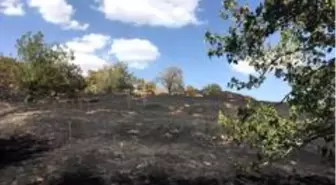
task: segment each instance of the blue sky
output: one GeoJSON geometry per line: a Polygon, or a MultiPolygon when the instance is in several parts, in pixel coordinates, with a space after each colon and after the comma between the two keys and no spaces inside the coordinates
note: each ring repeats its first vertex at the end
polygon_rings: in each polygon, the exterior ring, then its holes
{"type": "MultiPolygon", "coordinates": [[[[206,30],[223,33],[227,32],[228,24],[219,18],[219,12],[222,0],[169,0],[165,1],[159,0],[88,0],[84,1],[70,0],[0,0],[0,52],[6,55],[15,54],[15,40],[28,31],[42,31],[48,42],[57,42],[65,45],[74,50],[76,58],[75,63],[81,66],[83,70],[96,69],[120,59],[130,65],[130,69],[135,75],[150,80],[154,79],[161,71],[170,66],[178,66],[183,70],[185,83],[200,88],[209,83],[219,83],[225,90],[229,90],[226,85],[233,76],[243,79],[247,78],[247,73],[252,71],[249,67],[242,65],[234,67],[227,64],[225,57],[218,59],[209,59],[206,54],[206,45],[204,41],[204,34],[206,30]]],[[[282,82],[271,76],[259,89],[239,91],[240,93],[252,96],[258,99],[276,101],[281,99],[290,89],[282,82]]]]}

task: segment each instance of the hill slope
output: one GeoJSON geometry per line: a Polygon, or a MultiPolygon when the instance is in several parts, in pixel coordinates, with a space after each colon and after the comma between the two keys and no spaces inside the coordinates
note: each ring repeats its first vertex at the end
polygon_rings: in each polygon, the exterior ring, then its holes
{"type": "Polygon", "coordinates": [[[265,176],[260,177],[243,175],[237,175],[234,170],[233,161],[247,162],[255,157],[253,150],[235,146],[227,142],[221,134],[219,126],[216,122],[219,108],[224,108],[226,114],[233,114],[237,106],[243,104],[244,97],[201,98],[195,98],[176,96],[158,96],[149,98],[145,103],[139,99],[132,99],[128,105],[126,96],[109,96],[100,96],[98,102],[73,104],[65,103],[43,103],[27,106],[19,103],[7,105],[0,114],[1,149],[0,154],[0,184],[111,184],[225,184],[231,182],[238,184],[244,182],[254,184],[277,182],[285,176],[290,175],[294,170],[301,176],[295,176],[291,182],[299,181],[308,184],[333,184],[333,170],[322,163],[313,148],[294,153],[290,160],[281,161],[266,170],[268,175],[275,173],[279,176],[265,176]]]}

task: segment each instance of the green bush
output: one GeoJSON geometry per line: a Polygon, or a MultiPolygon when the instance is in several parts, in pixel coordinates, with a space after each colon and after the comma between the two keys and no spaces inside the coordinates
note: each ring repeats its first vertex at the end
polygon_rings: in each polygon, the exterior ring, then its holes
{"type": "Polygon", "coordinates": [[[185,93],[187,96],[194,97],[197,95],[197,89],[189,85],[186,87],[185,93]]]}
{"type": "Polygon", "coordinates": [[[133,88],[132,82],[133,80],[133,76],[130,72],[129,74],[127,67],[124,63],[119,62],[115,64],[110,66],[106,66],[103,68],[96,71],[89,71],[89,75],[86,79],[87,85],[86,91],[89,92],[96,94],[99,93],[104,93],[119,92],[127,89],[132,90],[133,88]]]}
{"type": "Polygon", "coordinates": [[[222,89],[220,85],[213,83],[214,84],[209,84],[205,86],[202,90],[202,93],[207,96],[213,96],[220,95],[222,91],[222,89]]]}
{"type": "Polygon", "coordinates": [[[246,107],[243,108],[238,111],[238,118],[231,118],[227,117],[220,111],[218,116],[219,122],[224,128],[225,134],[233,141],[239,144],[247,144],[258,150],[259,163],[260,165],[260,161],[265,162],[281,158],[286,155],[296,147],[302,145],[302,137],[301,133],[304,125],[303,122],[291,121],[296,119],[292,114],[292,120],[279,116],[275,108],[270,105],[266,105],[259,103],[255,103],[249,102],[246,107]]]}
{"type": "Polygon", "coordinates": [[[41,32],[34,34],[29,32],[18,39],[16,44],[18,56],[21,62],[22,70],[20,76],[20,86],[21,90],[32,96],[47,96],[60,94],[64,94],[70,97],[74,97],[77,93],[85,88],[85,81],[81,74],[81,71],[79,67],[69,62],[74,59],[72,52],[68,52],[62,47],[58,45],[45,43],[44,36],[41,32]]]}

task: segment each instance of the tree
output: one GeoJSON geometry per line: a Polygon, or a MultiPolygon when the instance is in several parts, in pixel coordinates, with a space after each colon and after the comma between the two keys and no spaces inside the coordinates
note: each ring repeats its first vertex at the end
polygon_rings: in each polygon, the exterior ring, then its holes
{"type": "Polygon", "coordinates": [[[19,60],[23,62],[22,67],[22,72],[20,86],[21,89],[30,95],[47,96],[53,94],[65,94],[72,97],[78,92],[82,90],[85,86],[84,78],[81,75],[81,71],[79,67],[69,62],[74,59],[72,52],[67,52],[62,46],[55,44],[47,44],[44,40],[44,35],[40,32],[33,34],[29,32],[23,35],[16,43],[17,53],[19,60]]]}
{"type": "Polygon", "coordinates": [[[150,94],[155,94],[156,86],[157,85],[153,82],[146,82],[144,88],[145,92],[152,93],[150,94]]]}
{"type": "Polygon", "coordinates": [[[198,90],[197,89],[190,85],[189,84],[186,88],[185,92],[187,96],[194,97],[197,95],[198,90]]]}
{"type": "Polygon", "coordinates": [[[177,67],[169,67],[166,69],[159,75],[158,80],[167,90],[170,95],[174,93],[179,93],[184,90],[183,85],[184,87],[183,78],[183,73],[181,69],[177,67]]]}
{"type": "Polygon", "coordinates": [[[134,79],[132,74],[129,72],[126,64],[121,62],[117,62],[113,67],[115,80],[116,84],[116,89],[119,91],[128,89],[129,90],[133,90],[133,86],[132,81],[134,79]]]}
{"type": "Polygon", "coordinates": [[[14,94],[16,94],[20,85],[20,76],[22,73],[22,65],[19,63],[13,58],[4,56],[0,56],[0,99],[5,99],[12,98],[14,94]]]}
{"type": "Polygon", "coordinates": [[[140,91],[144,89],[145,87],[146,81],[144,79],[140,78],[136,79],[135,78],[134,82],[136,89],[140,91]]]}
{"type": "Polygon", "coordinates": [[[108,93],[120,91],[128,89],[132,90],[133,88],[133,84],[136,80],[133,74],[129,73],[127,67],[124,63],[118,62],[116,64],[108,66],[104,66],[103,68],[96,71],[89,71],[89,74],[87,78],[88,88],[87,86],[87,91],[94,93],[108,93]]]}
{"type": "Polygon", "coordinates": [[[19,86],[19,84],[22,64],[21,66],[14,58],[4,56],[0,56],[0,86],[6,87],[9,88],[14,88],[19,86]]]}
{"type": "MultiPolygon", "coordinates": [[[[291,88],[289,94],[284,97],[283,102],[287,103],[290,108],[290,116],[286,118],[279,117],[273,107],[259,104],[252,104],[242,109],[238,120],[229,121],[221,116],[220,122],[224,124],[232,138],[239,142],[246,142],[253,146],[258,146],[260,153],[260,159],[267,161],[285,157],[291,150],[302,147],[315,140],[323,138],[326,143],[334,143],[335,83],[335,11],[335,1],[327,0],[308,1],[300,0],[267,0],[260,4],[253,10],[246,6],[240,6],[235,0],[224,0],[222,13],[222,17],[226,20],[235,20],[226,35],[215,34],[208,32],[205,35],[210,47],[207,55],[221,57],[225,54],[229,63],[246,62],[256,70],[257,75],[250,75],[248,81],[241,81],[232,77],[229,87],[240,89],[250,89],[259,87],[268,75],[273,75],[287,83],[291,88]],[[278,37],[279,41],[268,45],[267,41],[272,37],[278,37]],[[315,16],[310,16],[313,11],[315,16]]],[[[322,154],[329,154],[334,160],[334,145],[330,148],[322,147],[322,154]]]]}
{"type": "Polygon", "coordinates": [[[205,86],[202,90],[203,94],[207,96],[213,96],[220,95],[222,91],[222,89],[220,85],[213,83],[211,84],[209,84],[205,86]]]}

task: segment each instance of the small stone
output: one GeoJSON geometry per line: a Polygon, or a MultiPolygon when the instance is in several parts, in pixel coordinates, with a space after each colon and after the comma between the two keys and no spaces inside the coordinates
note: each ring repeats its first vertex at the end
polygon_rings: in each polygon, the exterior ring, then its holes
{"type": "Polygon", "coordinates": [[[31,184],[37,185],[43,182],[45,180],[41,177],[35,177],[35,178],[31,180],[31,184]]]}
{"type": "Polygon", "coordinates": [[[128,112],[129,115],[136,115],[137,113],[133,111],[128,112]]]}
{"type": "Polygon", "coordinates": [[[198,113],[193,113],[192,116],[195,117],[202,117],[202,115],[198,113]]]}
{"type": "Polygon", "coordinates": [[[296,162],[291,160],[290,163],[290,164],[295,165],[298,163],[296,162]]]}
{"type": "Polygon", "coordinates": [[[180,132],[178,129],[174,129],[170,131],[172,134],[176,134],[180,132]]]}
{"type": "Polygon", "coordinates": [[[211,166],[211,163],[207,161],[204,161],[203,163],[208,166],[211,166]]]}
{"type": "Polygon", "coordinates": [[[148,164],[144,163],[141,163],[136,166],[137,169],[142,168],[143,168],[148,164]]]}
{"type": "Polygon", "coordinates": [[[172,134],[168,133],[166,133],[163,135],[167,138],[172,138],[172,134]]]}
{"type": "Polygon", "coordinates": [[[44,179],[41,177],[37,177],[35,182],[38,182],[39,183],[43,181],[44,179]]]}

